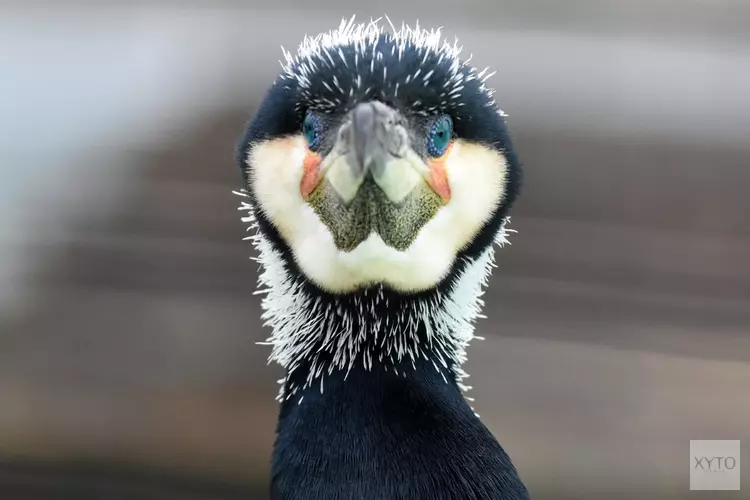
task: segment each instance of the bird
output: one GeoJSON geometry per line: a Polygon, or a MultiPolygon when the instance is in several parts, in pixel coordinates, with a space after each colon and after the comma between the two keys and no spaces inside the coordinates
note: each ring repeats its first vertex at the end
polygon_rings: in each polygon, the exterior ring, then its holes
{"type": "Polygon", "coordinates": [[[270,493],[273,500],[517,500],[529,498],[529,492],[508,454],[473,409],[463,365],[483,304],[482,296],[495,263],[495,248],[509,242],[509,211],[520,190],[523,172],[507,128],[507,115],[498,105],[487,81],[495,72],[477,68],[461,56],[464,47],[444,36],[442,29],[407,25],[395,26],[388,18],[357,22],[353,17],[318,35],[305,35],[294,53],[283,48],[282,68],[242,132],[235,153],[242,179],[240,208],[257,256],[263,321],[269,331],[270,360],[285,369],[278,395],[279,413],[270,468],[270,493]]]}

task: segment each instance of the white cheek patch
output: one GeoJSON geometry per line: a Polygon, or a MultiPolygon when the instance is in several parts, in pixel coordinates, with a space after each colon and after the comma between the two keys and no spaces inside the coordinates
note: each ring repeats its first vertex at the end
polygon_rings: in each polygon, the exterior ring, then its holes
{"type": "Polygon", "coordinates": [[[503,154],[498,151],[479,144],[458,140],[452,148],[446,161],[446,171],[451,191],[451,201],[441,209],[433,220],[440,222],[441,228],[435,228],[435,233],[440,234],[437,230],[444,230],[452,241],[457,252],[466,247],[494,213],[500,203],[504,200],[507,177],[507,162],[503,154]]]}
{"type": "Polygon", "coordinates": [[[303,211],[307,206],[302,199],[300,192],[300,185],[303,173],[303,161],[305,154],[305,145],[301,137],[277,139],[259,144],[250,149],[247,160],[250,171],[249,179],[253,190],[259,202],[259,207],[265,215],[276,227],[285,239],[300,232],[299,212],[303,211]]]}
{"type": "Polygon", "coordinates": [[[331,233],[312,208],[302,198],[300,190],[306,146],[303,138],[299,136],[266,141],[253,146],[248,155],[248,163],[251,167],[250,181],[261,211],[276,228],[289,246],[299,267],[306,276],[323,289],[336,293],[348,292],[375,283],[384,283],[400,291],[411,292],[426,290],[436,285],[449,271],[458,252],[469,244],[503,199],[507,168],[506,160],[501,153],[484,146],[459,140],[453,146],[445,163],[452,199],[426,223],[408,249],[399,251],[387,245],[374,233],[351,252],[340,251],[335,245],[331,233]]]}

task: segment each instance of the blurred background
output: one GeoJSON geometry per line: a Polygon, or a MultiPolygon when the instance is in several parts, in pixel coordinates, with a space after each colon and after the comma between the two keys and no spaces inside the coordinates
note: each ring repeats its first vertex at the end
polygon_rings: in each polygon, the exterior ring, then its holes
{"type": "MultiPolygon", "coordinates": [[[[523,0],[405,1],[300,0],[6,1],[0,4],[0,409],[0,499],[267,499],[267,476],[275,423],[278,367],[266,365],[267,347],[255,345],[270,333],[260,326],[255,264],[237,211],[240,176],[233,160],[234,143],[279,68],[280,45],[292,50],[304,34],[336,27],[341,17],[381,17],[444,27],[449,36],[457,35],[475,64],[499,70],[492,79],[526,169],[526,187],[514,211],[512,246],[502,249],[487,297],[487,320],[480,321],[468,362],[476,408],[513,458],[535,498],[678,498],[713,495],[688,492],[689,439],[740,439],[750,457],[750,157],[750,4],[745,0],[523,0]]],[[[748,489],[721,497],[748,498],[748,489]]]]}

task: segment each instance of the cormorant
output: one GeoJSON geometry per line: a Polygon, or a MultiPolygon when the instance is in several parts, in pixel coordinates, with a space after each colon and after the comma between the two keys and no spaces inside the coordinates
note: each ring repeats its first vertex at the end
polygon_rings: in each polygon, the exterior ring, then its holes
{"type": "Polygon", "coordinates": [[[510,459],[473,410],[463,392],[465,351],[482,305],[481,294],[493,266],[494,244],[506,242],[508,211],[519,190],[522,171],[506,128],[505,117],[486,82],[492,73],[478,70],[460,58],[461,48],[444,40],[439,30],[381,25],[380,21],[358,24],[351,18],[332,31],[304,38],[295,55],[284,50],[283,70],[269,90],[238,144],[237,157],[244,178],[243,201],[261,267],[264,319],[270,328],[271,359],[286,369],[279,396],[281,406],[272,464],[271,491],[273,500],[486,500],[527,499],[528,493],[510,459]]]}

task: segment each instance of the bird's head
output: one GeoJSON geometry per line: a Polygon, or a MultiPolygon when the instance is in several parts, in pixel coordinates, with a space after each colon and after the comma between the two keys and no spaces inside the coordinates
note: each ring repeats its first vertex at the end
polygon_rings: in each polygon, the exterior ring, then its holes
{"type": "Polygon", "coordinates": [[[345,295],[379,286],[405,296],[437,288],[454,274],[462,257],[473,260],[489,247],[502,227],[520,182],[520,168],[510,142],[503,115],[485,82],[489,76],[459,58],[461,48],[443,41],[440,31],[426,31],[417,27],[388,30],[376,22],[357,24],[345,20],[338,29],[304,40],[295,55],[287,53],[281,76],[272,85],[240,143],[238,154],[247,192],[262,234],[285,259],[287,267],[310,285],[327,294],[345,295]]]}

